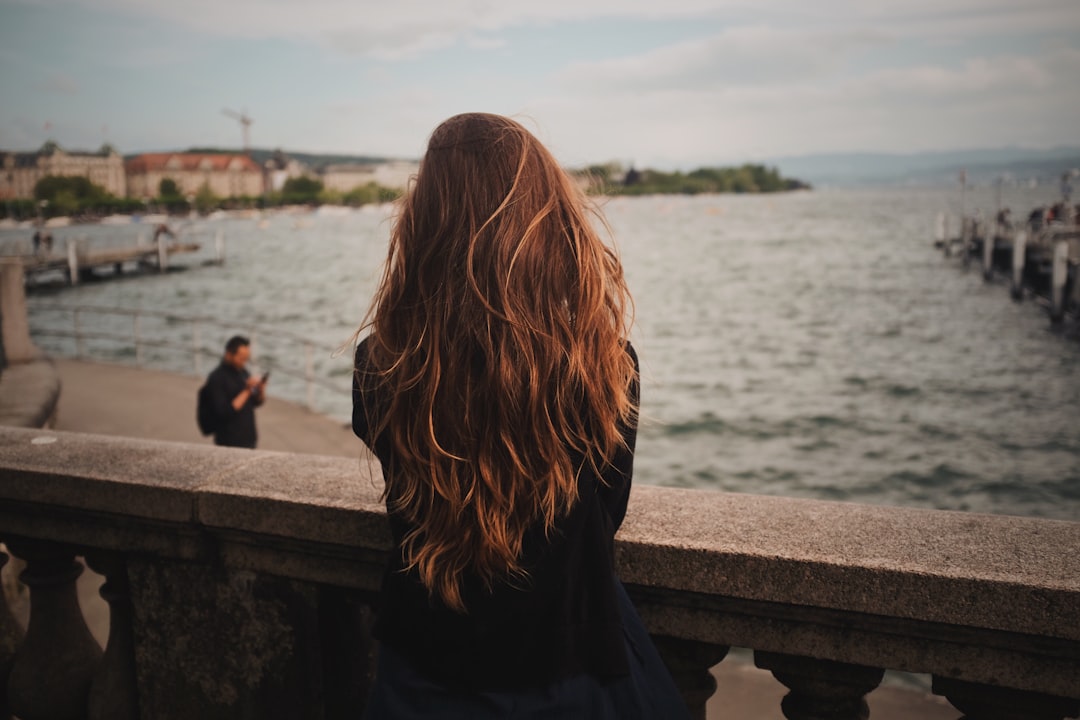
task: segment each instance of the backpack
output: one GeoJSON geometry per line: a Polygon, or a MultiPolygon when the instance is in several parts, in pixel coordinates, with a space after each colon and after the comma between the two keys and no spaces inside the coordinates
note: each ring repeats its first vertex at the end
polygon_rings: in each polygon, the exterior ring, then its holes
{"type": "Polygon", "coordinates": [[[217,432],[220,424],[220,420],[214,409],[213,402],[210,391],[209,381],[198,390],[197,409],[197,422],[200,432],[205,436],[211,435],[217,432]]]}

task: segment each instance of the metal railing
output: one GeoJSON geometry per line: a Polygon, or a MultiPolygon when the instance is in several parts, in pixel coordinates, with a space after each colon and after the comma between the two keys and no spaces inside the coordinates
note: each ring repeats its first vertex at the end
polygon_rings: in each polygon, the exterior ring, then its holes
{"type": "MultiPolygon", "coordinates": [[[[58,303],[36,303],[31,307],[32,315],[44,312],[71,313],[71,329],[37,326],[31,321],[31,337],[54,337],[74,340],[76,359],[85,359],[94,356],[88,349],[88,341],[103,341],[132,347],[135,365],[141,368],[147,365],[147,349],[152,348],[190,353],[194,376],[204,375],[203,358],[210,358],[212,363],[220,357],[221,350],[207,347],[202,343],[203,329],[209,327],[223,330],[223,334],[235,334],[238,323],[225,322],[204,316],[194,316],[160,311],[107,306],[69,305],[58,303]],[[83,320],[87,315],[101,317],[130,318],[130,333],[86,327],[83,320]],[[156,337],[146,331],[144,319],[153,319],[174,330],[171,337],[156,337]],[[188,327],[187,332],[174,332],[178,324],[188,327]],[[188,338],[186,342],[174,339],[177,335],[188,338]]],[[[286,331],[247,324],[247,336],[251,343],[252,357],[257,358],[259,341],[271,338],[284,342],[292,348],[302,347],[303,367],[275,362],[265,364],[264,369],[302,381],[305,388],[304,405],[310,410],[316,410],[315,389],[319,387],[338,393],[342,388],[316,373],[314,359],[315,348],[323,343],[286,331]]]]}

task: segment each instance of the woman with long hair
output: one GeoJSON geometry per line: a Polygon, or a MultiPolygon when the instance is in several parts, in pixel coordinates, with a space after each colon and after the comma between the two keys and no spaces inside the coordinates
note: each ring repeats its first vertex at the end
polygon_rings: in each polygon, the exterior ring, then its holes
{"type": "Polygon", "coordinates": [[[684,705],[613,569],[613,537],[624,517],[631,482],[639,400],[638,358],[627,340],[631,302],[618,258],[598,237],[582,194],[545,148],[518,122],[496,115],[473,113],[452,117],[436,128],[391,232],[388,260],[355,356],[353,428],[381,461],[389,520],[395,545],[386,570],[374,633],[380,641],[380,656],[366,718],[686,718],[684,705]]]}

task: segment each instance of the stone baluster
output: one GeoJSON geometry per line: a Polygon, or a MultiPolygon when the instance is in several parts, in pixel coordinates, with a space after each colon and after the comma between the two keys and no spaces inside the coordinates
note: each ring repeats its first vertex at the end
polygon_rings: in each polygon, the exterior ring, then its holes
{"type": "Polygon", "coordinates": [[[755,655],[755,665],[768,670],[791,691],[782,700],[782,710],[787,720],[865,720],[870,716],[865,696],[879,685],[884,673],[883,669],[826,660],[757,651],[755,655]]]}
{"type": "Polygon", "coordinates": [[[139,720],[138,710],[133,639],[132,629],[133,613],[125,559],[121,555],[107,552],[92,552],[85,557],[91,569],[105,576],[107,581],[100,589],[101,596],[109,604],[109,634],[102,661],[91,685],[88,703],[88,720],[139,720]]]}
{"type": "Polygon", "coordinates": [[[75,559],[76,551],[68,546],[40,540],[8,541],[10,552],[28,563],[19,578],[30,590],[30,618],[25,637],[14,658],[9,681],[10,712],[24,720],[81,720],[86,717],[87,700],[91,682],[103,653],[86,626],[78,603],[75,582],[84,569],[75,559]]]}
{"type": "Polygon", "coordinates": [[[729,647],[699,641],[654,635],[653,640],[664,662],[671,674],[694,720],[705,720],[706,703],[716,690],[716,681],[709,670],[727,655],[729,647]]]}
{"type": "MultiPolygon", "coordinates": [[[[23,632],[10,609],[5,592],[0,591],[0,720],[8,720],[10,716],[8,697],[8,681],[13,659],[23,637],[23,632]]],[[[0,551],[0,572],[5,567],[10,558],[6,553],[0,551]]]]}
{"type": "Polygon", "coordinates": [[[934,693],[946,697],[953,706],[965,714],[961,720],[1059,720],[1077,717],[1080,712],[1080,700],[1049,695],[934,676],[932,687],[934,693]]]}

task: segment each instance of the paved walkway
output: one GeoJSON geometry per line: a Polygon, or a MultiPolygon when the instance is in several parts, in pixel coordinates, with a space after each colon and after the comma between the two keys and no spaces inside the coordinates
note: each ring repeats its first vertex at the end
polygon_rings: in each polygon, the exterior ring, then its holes
{"type": "MultiPolygon", "coordinates": [[[[62,382],[56,429],[172,441],[210,444],[210,439],[201,436],[195,422],[196,393],[203,380],[169,373],[122,366],[60,359],[55,361],[62,382]]],[[[362,445],[346,425],[273,397],[272,386],[266,404],[257,410],[260,449],[305,453],[360,457],[362,445]]],[[[784,720],[779,703],[787,691],[771,674],[753,666],[748,653],[743,651],[713,669],[719,686],[708,705],[708,718],[739,720],[784,720]]],[[[888,684],[867,696],[873,720],[955,720],[960,714],[940,698],[888,684]]],[[[80,601],[92,631],[103,645],[107,636],[108,622],[107,607],[96,593],[104,579],[89,571],[80,580],[80,601]]],[[[25,624],[28,607],[13,607],[25,624]]],[[[7,582],[13,585],[13,579],[5,572],[7,582]]]]}
{"type": "MultiPolygon", "coordinates": [[[[201,436],[196,424],[196,396],[203,379],[127,366],[57,359],[56,364],[62,384],[57,417],[56,430],[127,436],[159,440],[211,444],[213,439],[201,436]]],[[[271,379],[266,403],[255,411],[260,449],[313,454],[359,457],[363,446],[346,425],[274,397],[271,379]]]]}

